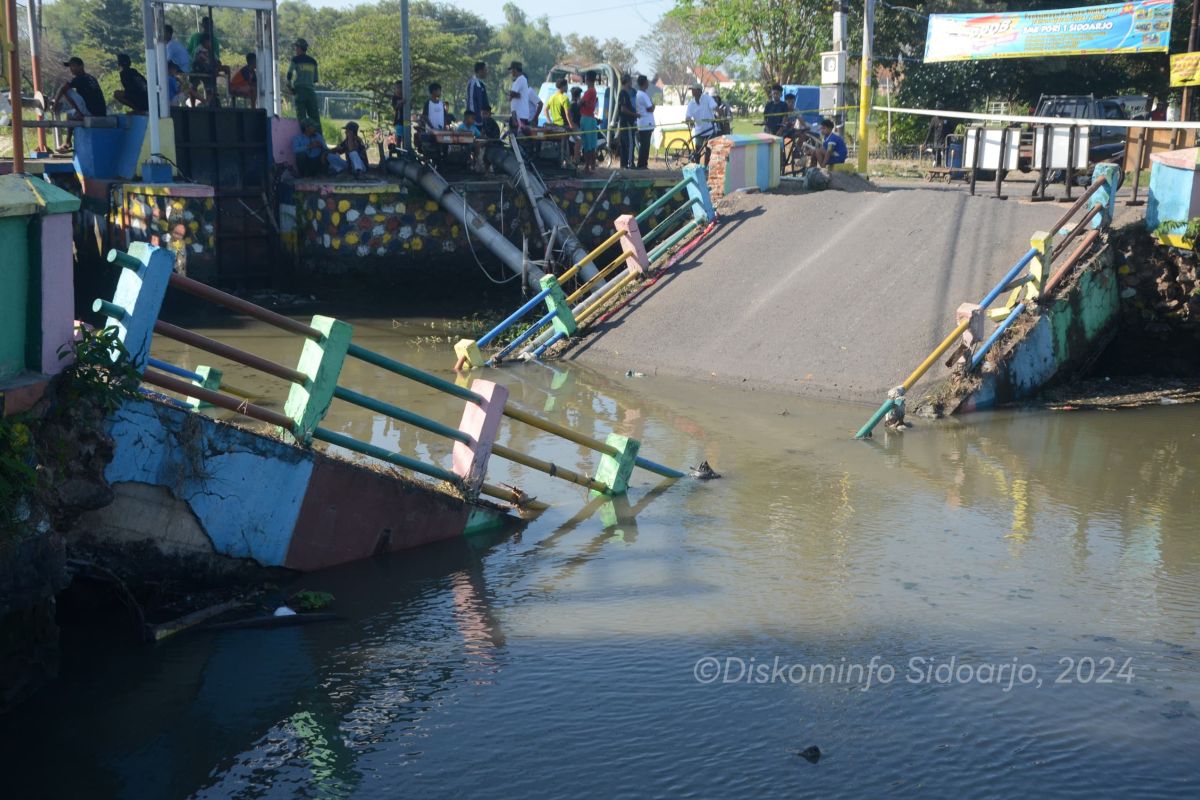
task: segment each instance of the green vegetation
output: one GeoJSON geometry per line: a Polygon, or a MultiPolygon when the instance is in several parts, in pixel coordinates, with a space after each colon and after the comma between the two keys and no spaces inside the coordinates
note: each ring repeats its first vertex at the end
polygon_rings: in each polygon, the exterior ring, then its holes
{"type": "Polygon", "coordinates": [[[20,500],[36,487],[37,474],[34,466],[34,449],[31,431],[23,416],[0,418],[0,524],[5,530],[13,522],[20,500]]]}

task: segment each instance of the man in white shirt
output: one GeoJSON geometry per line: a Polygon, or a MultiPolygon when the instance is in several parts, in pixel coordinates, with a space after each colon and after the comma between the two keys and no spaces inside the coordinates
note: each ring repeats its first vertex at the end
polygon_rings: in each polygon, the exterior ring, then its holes
{"type": "Polygon", "coordinates": [[[172,26],[168,24],[164,26],[164,41],[166,57],[166,61],[176,63],[182,72],[186,74],[191,71],[191,59],[186,46],[173,38],[174,31],[172,26]]]}
{"type": "Polygon", "coordinates": [[[638,159],[636,169],[647,170],[652,137],[655,125],[654,111],[655,107],[648,93],[649,84],[646,75],[638,76],[637,83],[638,90],[635,99],[635,107],[638,117],[638,159]]]}
{"type": "Polygon", "coordinates": [[[693,163],[699,163],[701,156],[705,149],[708,140],[716,135],[715,121],[717,112],[717,105],[714,99],[708,94],[704,93],[701,85],[697,84],[691,87],[692,99],[688,104],[686,111],[686,120],[693,128],[693,152],[692,159],[693,163]]]}
{"type": "Polygon", "coordinates": [[[529,88],[528,80],[523,73],[523,64],[519,61],[513,61],[510,65],[510,73],[512,77],[512,82],[508,95],[510,99],[510,106],[512,119],[510,123],[514,129],[519,129],[522,125],[528,124],[530,113],[527,96],[529,88]]]}

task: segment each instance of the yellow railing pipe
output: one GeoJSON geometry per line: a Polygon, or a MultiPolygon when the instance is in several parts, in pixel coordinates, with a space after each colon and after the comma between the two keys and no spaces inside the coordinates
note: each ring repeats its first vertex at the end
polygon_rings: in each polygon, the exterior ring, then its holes
{"type": "Polygon", "coordinates": [[[609,455],[619,455],[619,450],[599,440],[587,436],[569,428],[540,418],[507,405],[504,410],[504,415],[510,418],[576,443],[609,455]]]}
{"type": "Polygon", "coordinates": [[[610,247],[617,243],[624,234],[624,231],[617,231],[596,247],[573,266],[557,278],[560,283],[564,283],[575,275],[583,265],[592,261],[610,247]]]}
{"type": "Polygon", "coordinates": [[[543,511],[549,508],[549,504],[529,498],[513,490],[485,483],[481,487],[481,493],[498,499],[507,501],[521,508],[539,511],[543,511]]]}
{"type": "Polygon", "coordinates": [[[623,264],[633,255],[633,251],[625,251],[602,269],[594,276],[567,297],[567,303],[572,304],[589,291],[609,276],[612,272],[623,264]]]}
{"type": "Polygon", "coordinates": [[[605,484],[587,477],[567,468],[558,466],[551,462],[536,458],[499,444],[493,444],[492,453],[500,457],[542,472],[554,477],[558,477],[587,488],[597,491],[607,493],[609,489],[605,484]]]}
{"type": "Polygon", "coordinates": [[[963,320],[907,378],[901,385],[906,392],[935,364],[938,359],[958,341],[969,326],[970,318],[963,320]]]}
{"type": "Polygon", "coordinates": [[[608,302],[614,298],[636,277],[632,273],[628,273],[615,280],[612,286],[594,302],[576,316],[577,326],[582,326],[588,323],[608,302]]]}

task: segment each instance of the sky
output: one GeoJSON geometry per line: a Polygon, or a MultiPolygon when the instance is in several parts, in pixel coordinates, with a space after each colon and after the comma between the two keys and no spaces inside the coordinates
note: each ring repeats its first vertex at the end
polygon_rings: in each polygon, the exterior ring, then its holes
{"type": "MultiPolygon", "coordinates": [[[[562,36],[573,33],[593,36],[602,41],[611,37],[630,43],[649,31],[661,16],[674,5],[674,0],[592,0],[591,5],[580,8],[581,4],[566,4],[559,0],[514,0],[530,18],[549,16],[551,30],[562,36]]],[[[495,26],[503,22],[502,6],[506,0],[443,0],[480,15],[495,26]]],[[[325,5],[343,8],[356,4],[353,0],[311,0],[314,5],[325,5]]]]}

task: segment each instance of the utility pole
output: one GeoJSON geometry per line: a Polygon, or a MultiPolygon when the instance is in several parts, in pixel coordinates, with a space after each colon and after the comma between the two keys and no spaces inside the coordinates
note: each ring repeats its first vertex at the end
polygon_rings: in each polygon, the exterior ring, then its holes
{"type": "MultiPolygon", "coordinates": [[[[1193,0],[1191,21],[1188,44],[1188,52],[1194,52],[1196,48],[1198,22],[1200,22],[1200,0],[1193,0]]],[[[1185,87],[1182,93],[1181,112],[1180,117],[1183,122],[1190,121],[1192,93],[1192,87],[1185,87]]]]}
{"type": "Polygon", "coordinates": [[[859,111],[857,146],[857,161],[858,171],[865,175],[868,165],[868,120],[870,108],[870,98],[872,67],[872,48],[875,0],[864,0],[864,17],[863,44],[861,61],[859,111]]]}
{"type": "Polygon", "coordinates": [[[411,134],[409,129],[411,117],[411,67],[409,29],[409,0],[401,0],[401,37],[402,59],[403,107],[402,129],[404,141],[397,143],[401,149],[409,150],[411,146],[411,134]]]}
{"type": "Polygon", "coordinates": [[[11,120],[13,143],[13,174],[20,174],[24,172],[24,145],[23,140],[21,74],[20,69],[18,24],[16,0],[4,0],[5,41],[3,49],[7,58],[7,72],[12,110],[11,120]]]}
{"type": "MultiPolygon", "coordinates": [[[[41,94],[40,66],[40,36],[41,16],[38,0],[26,0],[26,17],[30,43],[30,64],[33,90],[36,96],[41,94]]],[[[38,127],[37,132],[38,152],[43,153],[47,152],[45,128],[38,127]]],[[[37,116],[39,120],[44,118],[40,111],[37,116]]]]}

